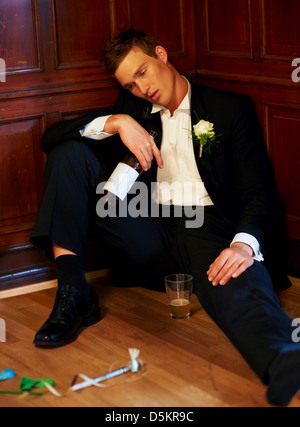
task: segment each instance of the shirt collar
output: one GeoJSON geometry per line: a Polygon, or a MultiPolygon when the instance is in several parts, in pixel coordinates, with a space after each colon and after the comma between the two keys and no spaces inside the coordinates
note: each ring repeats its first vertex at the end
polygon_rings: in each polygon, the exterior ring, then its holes
{"type": "MultiPolygon", "coordinates": [[[[183,111],[190,111],[191,104],[192,90],[190,82],[183,76],[182,77],[187,81],[188,85],[188,91],[186,95],[179,106],[177,110],[175,110],[174,115],[175,113],[175,112],[180,110],[183,111]]],[[[169,112],[169,110],[163,106],[157,104],[153,104],[151,114],[154,114],[160,111],[164,112],[169,112]]]]}

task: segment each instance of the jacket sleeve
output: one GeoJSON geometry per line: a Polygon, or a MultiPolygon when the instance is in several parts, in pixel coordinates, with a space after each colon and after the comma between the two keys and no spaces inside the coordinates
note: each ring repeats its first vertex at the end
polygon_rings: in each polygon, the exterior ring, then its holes
{"type": "Polygon", "coordinates": [[[42,138],[42,147],[43,151],[47,154],[57,146],[64,142],[68,140],[89,140],[81,136],[80,131],[82,129],[89,123],[97,117],[112,114],[114,108],[110,109],[102,110],[94,112],[77,119],[61,121],[50,127],[45,133],[42,138]]]}
{"type": "Polygon", "coordinates": [[[236,232],[246,232],[256,237],[263,247],[268,238],[275,221],[279,205],[279,196],[277,191],[274,171],[265,145],[263,131],[259,123],[252,101],[247,97],[242,96],[240,101],[236,107],[237,111],[235,115],[236,119],[232,125],[232,135],[230,143],[232,174],[234,181],[239,203],[240,213],[238,223],[236,228],[236,232]]]}
{"type": "MultiPolygon", "coordinates": [[[[143,100],[136,98],[127,90],[121,89],[118,97],[113,107],[94,112],[77,119],[62,121],[50,127],[43,136],[42,141],[42,148],[44,152],[48,154],[51,150],[65,141],[70,140],[79,140],[94,145],[89,138],[82,137],[79,131],[96,118],[102,116],[106,116],[112,114],[129,114],[139,122],[142,121],[145,110],[149,109],[149,105],[143,100]]],[[[104,142],[102,145],[105,146],[104,142]]]]}
{"type": "Polygon", "coordinates": [[[239,115],[234,128],[234,135],[235,141],[232,147],[232,157],[234,164],[234,175],[241,205],[240,215],[236,230],[238,232],[244,231],[256,237],[260,244],[264,257],[266,266],[271,276],[275,290],[280,291],[288,288],[291,284],[287,276],[288,266],[288,246],[284,204],[278,192],[273,167],[269,158],[263,135],[263,132],[258,121],[254,107],[251,100],[247,98],[239,107],[239,115]]]}

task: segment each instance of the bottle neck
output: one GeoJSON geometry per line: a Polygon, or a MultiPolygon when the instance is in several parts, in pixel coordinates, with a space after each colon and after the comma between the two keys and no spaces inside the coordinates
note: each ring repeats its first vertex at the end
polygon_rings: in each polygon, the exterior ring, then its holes
{"type": "Polygon", "coordinates": [[[132,154],[127,154],[122,162],[125,163],[131,167],[138,172],[141,173],[143,170],[137,158],[132,154]]]}

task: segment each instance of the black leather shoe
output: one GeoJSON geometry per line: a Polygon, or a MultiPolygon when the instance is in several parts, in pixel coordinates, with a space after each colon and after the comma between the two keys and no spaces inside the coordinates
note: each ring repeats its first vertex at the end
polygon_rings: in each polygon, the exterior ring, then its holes
{"type": "Polygon", "coordinates": [[[49,318],[44,325],[40,328],[35,337],[34,344],[38,347],[46,347],[50,348],[63,346],[75,341],[82,330],[87,327],[99,322],[101,319],[101,311],[99,307],[99,303],[98,298],[94,290],[90,287],[90,293],[87,299],[82,297],[78,290],[68,285],[66,285],[59,288],[57,292],[54,307],[49,318]]]}
{"type": "Polygon", "coordinates": [[[293,398],[298,392],[300,389],[300,347],[280,353],[272,363],[269,369],[270,384],[266,394],[266,398],[271,405],[284,407],[288,406],[293,398]]]}

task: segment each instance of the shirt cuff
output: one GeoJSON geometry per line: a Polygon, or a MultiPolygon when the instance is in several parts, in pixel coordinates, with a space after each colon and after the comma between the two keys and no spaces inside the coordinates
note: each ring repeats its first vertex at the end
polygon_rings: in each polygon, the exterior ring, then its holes
{"type": "Polygon", "coordinates": [[[107,116],[99,117],[95,119],[87,125],[84,129],[80,130],[81,136],[96,140],[101,140],[113,135],[105,132],[104,131],[105,126],[107,119],[112,116],[110,115],[107,116]]]}
{"type": "Polygon", "coordinates": [[[257,239],[253,236],[247,233],[238,233],[234,238],[230,246],[234,243],[238,242],[247,244],[248,245],[252,248],[254,253],[253,258],[257,261],[261,262],[265,260],[264,259],[263,255],[260,251],[260,245],[257,239]]]}

